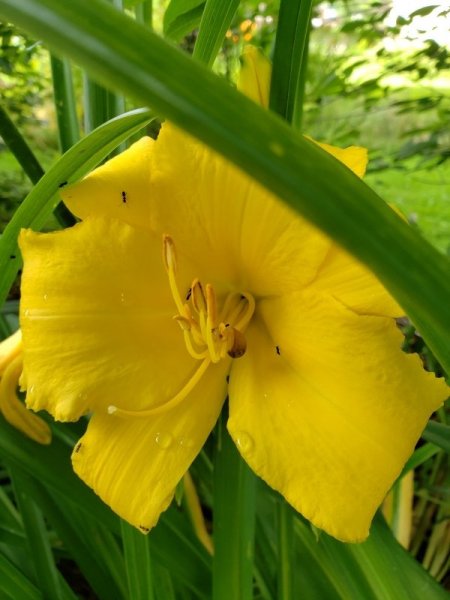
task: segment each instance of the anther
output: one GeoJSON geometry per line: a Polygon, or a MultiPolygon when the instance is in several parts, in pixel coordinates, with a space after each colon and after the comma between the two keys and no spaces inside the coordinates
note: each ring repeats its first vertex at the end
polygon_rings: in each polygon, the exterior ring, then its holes
{"type": "Polygon", "coordinates": [[[236,328],[228,330],[232,332],[232,336],[230,336],[230,343],[228,351],[227,351],[229,356],[234,359],[242,357],[246,351],[246,340],[244,335],[236,328]]]}
{"type": "Polygon", "coordinates": [[[196,311],[200,314],[201,313],[207,313],[207,305],[205,295],[201,284],[199,280],[195,279],[192,285],[192,302],[196,311]]]}
{"type": "Polygon", "coordinates": [[[163,256],[165,267],[168,272],[173,271],[171,272],[176,272],[176,256],[175,247],[172,237],[164,233],[163,238],[163,256]]]}

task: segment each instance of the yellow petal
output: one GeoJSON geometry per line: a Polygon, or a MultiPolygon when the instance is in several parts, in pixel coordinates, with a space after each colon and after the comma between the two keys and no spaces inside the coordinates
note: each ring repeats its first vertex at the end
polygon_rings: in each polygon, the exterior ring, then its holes
{"type": "Polygon", "coordinates": [[[357,175],[362,178],[365,173],[368,161],[368,153],[366,148],[355,146],[351,146],[343,149],[343,148],[336,147],[325,143],[318,142],[310,138],[308,138],[345,165],[357,175]]]}
{"type": "MultiPolygon", "coordinates": [[[[200,383],[180,404],[171,410],[150,418],[123,418],[119,416],[96,413],[91,420],[86,433],[75,448],[72,459],[75,472],[120,516],[145,532],[155,525],[161,512],[165,510],[171,502],[176,486],[203,445],[217,419],[226,394],[226,374],[229,367],[229,361],[223,361],[217,365],[210,366],[200,383]]],[[[152,368],[158,373],[159,366],[156,361],[152,368]]],[[[165,385],[161,375],[159,386],[165,385]]],[[[174,361],[174,371],[178,367],[174,361]]]]}
{"type": "Polygon", "coordinates": [[[150,160],[154,145],[154,141],[148,137],[143,137],[124,152],[105,163],[79,182],[61,189],[61,197],[70,210],[78,217],[83,219],[89,216],[106,216],[118,219],[139,228],[147,228],[150,219],[149,214],[150,207],[149,196],[150,160]]]}
{"type": "MultiPolygon", "coordinates": [[[[161,254],[162,241],[142,230],[138,230],[118,221],[103,219],[88,219],[72,228],[51,234],[38,234],[23,230],[20,240],[24,261],[22,284],[21,321],[24,344],[24,377],[28,389],[27,404],[35,410],[46,409],[58,420],[76,420],[80,415],[95,409],[106,411],[109,405],[136,410],[165,402],[176,393],[197,362],[189,357],[179,327],[172,317],[176,310],[170,292],[161,254]]],[[[184,260],[178,274],[182,289],[188,290],[191,279],[183,275],[184,260]]]]}
{"type": "Polygon", "coordinates": [[[237,88],[244,94],[258,104],[267,108],[269,104],[269,97],[272,65],[268,58],[257,47],[250,45],[245,45],[241,59],[241,67],[237,83],[237,88]]]}
{"type": "Polygon", "coordinates": [[[51,431],[47,424],[39,417],[30,412],[18,398],[16,392],[20,375],[22,371],[22,357],[19,355],[10,362],[4,373],[0,383],[0,411],[8,422],[17,429],[33,440],[41,444],[49,444],[51,441],[51,431]]]}
{"type": "Polygon", "coordinates": [[[0,376],[3,374],[6,368],[14,358],[18,356],[21,350],[22,342],[22,336],[21,331],[19,328],[16,332],[4,340],[0,342],[0,376]]]}
{"type": "Polygon", "coordinates": [[[314,278],[329,249],[330,240],[257,183],[207,147],[169,124],[165,124],[156,143],[153,155],[151,172],[152,208],[152,230],[169,233],[180,250],[188,255],[192,262],[203,267],[199,277],[213,283],[218,279],[232,289],[248,290],[255,295],[279,294],[281,289],[297,289],[314,278]]]}
{"type": "Polygon", "coordinates": [[[384,316],[399,317],[403,315],[404,311],[396,301],[387,291],[373,273],[355,258],[337,245],[333,245],[321,266],[316,278],[310,286],[317,292],[323,292],[334,297],[359,314],[370,314],[384,316]]]}
{"type": "MultiPolygon", "coordinates": [[[[255,295],[271,295],[298,289],[313,280],[330,247],[330,240],[269,192],[215,152],[169,124],[165,124],[156,142],[144,139],[122,154],[93,172],[81,182],[63,191],[63,197],[69,207],[80,217],[105,214],[127,222],[138,228],[148,228],[157,235],[170,234],[179,250],[198,266],[197,276],[218,286],[224,285],[227,289],[248,290],[255,295]],[[127,194],[125,203],[121,200],[123,191],[127,194]],[[191,242],[195,230],[195,243],[191,242]]],[[[363,151],[359,149],[336,149],[329,146],[330,151],[351,168],[357,170],[363,151]]]]}
{"type": "Polygon", "coordinates": [[[229,430],[245,460],[270,485],[282,493],[289,502],[317,526],[343,541],[362,541],[367,536],[372,517],[412,451],[430,415],[444,400],[449,391],[443,381],[424,371],[417,356],[404,354],[399,349],[403,337],[390,318],[357,315],[334,300],[305,292],[288,297],[262,301],[258,307],[259,315],[247,333],[248,351],[239,362],[233,363],[230,381],[230,411],[229,430]]]}

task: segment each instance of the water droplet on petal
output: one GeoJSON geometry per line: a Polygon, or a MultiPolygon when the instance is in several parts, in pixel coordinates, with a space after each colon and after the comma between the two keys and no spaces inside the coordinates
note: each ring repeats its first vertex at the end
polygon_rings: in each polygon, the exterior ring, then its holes
{"type": "Polygon", "coordinates": [[[30,311],[28,310],[30,309],[26,309],[24,312],[24,316],[26,317],[28,316],[30,311]]]}
{"type": "Polygon", "coordinates": [[[193,447],[194,443],[192,439],[185,437],[181,437],[179,440],[179,445],[184,448],[189,449],[193,447]]]}
{"type": "Polygon", "coordinates": [[[43,300],[46,301],[48,300],[48,294],[44,294],[43,296],[43,300]]]}
{"type": "Polygon", "coordinates": [[[28,388],[27,393],[31,395],[32,394],[33,394],[35,390],[35,386],[33,385],[32,385],[28,388]]]}
{"type": "Polygon", "coordinates": [[[120,301],[123,305],[125,302],[125,296],[124,292],[121,292],[120,297],[120,301]]]}
{"type": "Polygon", "coordinates": [[[172,435],[169,433],[160,432],[156,434],[155,439],[156,444],[162,449],[167,449],[172,445],[173,439],[172,435]]]}
{"type": "Polygon", "coordinates": [[[254,442],[252,438],[248,433],[244,432],[239,432],[236,437],[236,442],[238,447],[242,452],[247,453],[252,451],[254,444],[254,442]]]}

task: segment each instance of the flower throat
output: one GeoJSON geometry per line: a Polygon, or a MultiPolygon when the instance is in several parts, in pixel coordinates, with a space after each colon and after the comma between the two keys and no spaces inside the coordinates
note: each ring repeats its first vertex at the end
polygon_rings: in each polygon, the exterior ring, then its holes
{"type": "Polygon", "coordinates": [[[175,246],[172,238],[168,235],[163,235],[163,261],[168,277],[171,292],[178,314],[174,316],[182,331],[187,351],[195,359],[202,362],[185,385],[174,397],[163,403],[147,410],[137,411],[124,410],[112,405],[108,407],[108,413],[126,417],[147,417],[159,414],[177,405],[191,392],[202,377],[210,364],[219,362],[228,356],[235,359],[245,355],[246,343],[244,332],[254,313],[255,301],[251,294],[244,292],[232,292],[227,295],[220,312],[218,306],[217,299],[213,286],[207,283],[204,288],[198,278],[194,279],[185,300],[182,300],[177,281],[177,266],[175,246]]]}

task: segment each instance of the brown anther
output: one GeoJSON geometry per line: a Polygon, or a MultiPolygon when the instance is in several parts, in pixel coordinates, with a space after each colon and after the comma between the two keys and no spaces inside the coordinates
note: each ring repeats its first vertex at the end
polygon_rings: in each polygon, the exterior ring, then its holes
{"type": "Polygon", "coordinates": [[[230,345],[228,351],[228,355],[232,358],[240,358],[245,354],[247,345],[245,337],[240,331],[235,328],[229,328],[228,330],[233,335],[230,335],[230,345]]]}
{"type": "Polygon", "coordinates": [[[192,294],[191,299],[194,307],[198,313],[206,313],[207,309],[206,299],[205,296],[202,285],[198,279],[195,279],[192,284],[192,294]]]}

